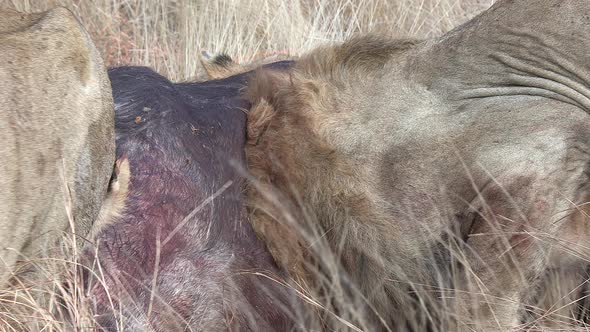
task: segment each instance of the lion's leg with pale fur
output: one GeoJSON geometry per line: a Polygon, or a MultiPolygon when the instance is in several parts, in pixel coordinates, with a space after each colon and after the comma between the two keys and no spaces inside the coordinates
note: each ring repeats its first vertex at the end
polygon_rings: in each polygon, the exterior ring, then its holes
{"type": "Polygon", "coordinates": [[[564,172],[560,169],[561,165],[550,159],[548,163],[526,164],[525,168],[516,168],[500,176],[491,179],[470,205],[479,212],[467,237],[464,256],[459,258],[465,262],[464,275],[459,278],[462,282],[456,285],[458,323],[457,330],[497,331],[513,328],[521,324],[523,305],[530,300],[540,279],[547,269],[554,266],[562,266],[576,259],[564,254],[563,248],[588,238],[588,226],[579,220],[581,212],[573,203],[582,201],[586,196],[579,193],[579,183],[584,180],[583,163],[577,163],[564,172]]]}

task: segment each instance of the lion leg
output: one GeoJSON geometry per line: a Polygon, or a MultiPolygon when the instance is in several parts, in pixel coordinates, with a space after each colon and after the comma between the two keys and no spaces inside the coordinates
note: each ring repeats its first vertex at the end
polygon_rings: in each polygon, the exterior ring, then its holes
{"type": "Polygon", "coordinates": [[[563,235],[556,222],[568,216],[561,211],[567,211],[567,205],[573,200],[575,189],[568,191],[552,184],[563,183],[563,179],[540,178],[538,174],[526,175],[521,174],[517,176],[511,175],[493,180],[491,185],[484,188],[472,204],[479,212],[475,222],[467,237],[465,253],[459,259],[463,261],[464,271],[457,286],[457,330],[497,331],[510,329],[520,325],[523,306],[530,298],[536,287],[538,281],[549,267],[549,256],[554,245],[554,241],[563,235]]]}
{"type": "Polygon", "coordinates": [[[578,204],[571,204],[571,215],[560,224],[558,230],[559,240],[553,247],[548,260],[549,268],[544,275],[539,286],[539,291],[532,299],[530,317],[535,326],[539,326],[544,329],[557,330],[567,326],[573,330],[576,324],[581,331],[581,322],[589,308],[587,299],[590,253],[590,198],[587,194],[578,204]]]}

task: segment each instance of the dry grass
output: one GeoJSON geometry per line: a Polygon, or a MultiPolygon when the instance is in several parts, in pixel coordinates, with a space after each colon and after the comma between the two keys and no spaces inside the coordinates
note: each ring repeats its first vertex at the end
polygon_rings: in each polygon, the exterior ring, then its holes
{"type": "Polygon", "coordinates": [[[82,21],[84,25],[90,32],[109,65],[132,64],[147,65],[175,80],[189,79],[200,72],[199,55],[205,50],[211,53],[226,52],[240,62],[246,62],[268,52],[286,51],[296,55],[322,43],[343,40],[353,34],[371,31],[380,31],[396,36],[426,37],[441,34],[489,5],[491,0],[300,0],[293,1],[283,0],[165,0],[159,1],[129,0],[0,0],[0,8],[11,8],[23,11],[40,11],[58,5],[69,7],[82,21]]]}
{"type": "Polygon", "coordinates": [[[75,248],[71,235],[65,235],[63,244],[51,257],[39,258],[32,260],[22,259],[27,262],[22,264],[12,280],[12,287],[0,290],[0,331],[67,331],[69,327],[76,326],[75,330],[83,330],[94,325],[93,315],[87,297],[81,284],[80,265],[77,255],[71,248],[75,248]],[[37,272],[33,274],[28,272],[32,270],[37,272]]]}

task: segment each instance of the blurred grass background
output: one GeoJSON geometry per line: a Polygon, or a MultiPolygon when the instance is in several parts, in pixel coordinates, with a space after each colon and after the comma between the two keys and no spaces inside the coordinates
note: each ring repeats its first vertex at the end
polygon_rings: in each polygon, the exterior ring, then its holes
{"type": "Polygon", "coordinates": [[[297,55],[319,44],[343,40],[354,34],[370,32],[382,32],[398,37],[413,37],[424,38],[438,35],[465,21],[490,5],[493,0],[217,0],[0,0],[0,9],[14,9],[27,12],[45,10],[58,5],[68,7],[79,17],[101,51],[108,65],[136,64],[149,66],[174,80],[192,79],[201,70],[199,59],[202,50],[211,53],[225,52],[241,63],[276,52],[297,55]]]}

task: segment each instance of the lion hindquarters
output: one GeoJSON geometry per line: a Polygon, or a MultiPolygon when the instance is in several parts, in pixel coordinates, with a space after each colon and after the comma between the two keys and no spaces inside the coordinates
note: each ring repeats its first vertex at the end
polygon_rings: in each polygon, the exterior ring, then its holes
{"type": "Polygon", "coordinates": [[[0,284],[4,282],[5,272],[13,270],[16,260],[28,261],[56,253],[51,249],[62,242],[64,230],[85,238],[99,213],[115,158],[114,115],[111,89],[104,65],[88,34],[73,14],[65,8],[57,8],[43,13],[27,14],[0,11],[0,43],[3,47],[0,56],[0,95],[0,132],[0,140],[5,142],[0,149],[2,180],[0,184],[0,227],[1,257],[5,264],[0,264],[0,284]]]}

